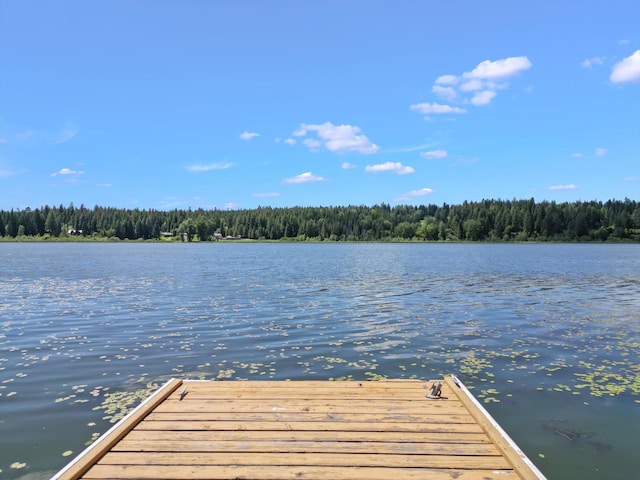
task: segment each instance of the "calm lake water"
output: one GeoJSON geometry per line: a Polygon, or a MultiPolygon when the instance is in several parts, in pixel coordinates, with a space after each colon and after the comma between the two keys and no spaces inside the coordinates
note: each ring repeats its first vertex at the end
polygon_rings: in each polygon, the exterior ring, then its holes
{"type": "Polygon", "coordinates": [[[49,478],[153,388],[171,377],[245,379],[433,378],[456,372],[549,479],[637,479],[640,460],[640,245],[316,244],[216,243],[208,244],[0,243],[0,478],[49,478]]]}

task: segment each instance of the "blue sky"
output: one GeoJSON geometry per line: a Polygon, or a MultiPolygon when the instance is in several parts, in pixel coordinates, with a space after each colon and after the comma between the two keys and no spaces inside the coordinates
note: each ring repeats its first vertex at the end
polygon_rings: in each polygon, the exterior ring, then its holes
{"type": "Polygon", "coordinates": [[[397,204],[453,204],[484,199],[527,199],[565,201],[640,198],[640,3],[636,0],[442,1],[111,1],[1,0],[0,5],[0,209],[79,204],[148,209],[199,208],[238,209],[259,207],[397,204]]]}

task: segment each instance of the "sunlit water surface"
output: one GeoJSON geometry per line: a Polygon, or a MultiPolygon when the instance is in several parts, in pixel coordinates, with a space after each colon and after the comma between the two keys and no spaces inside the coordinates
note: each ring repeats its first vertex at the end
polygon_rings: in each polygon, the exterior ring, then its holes
{"type": "Polygon", "coordinates": [[[640,245],[316,244],[217,243],[211,244],[0,244],[0,478],[49,478],[159,384],[173,376],[213,379],[319,379],[432,378],[456,372],[549,479],[636,479],[640,466],[640,245]]]}

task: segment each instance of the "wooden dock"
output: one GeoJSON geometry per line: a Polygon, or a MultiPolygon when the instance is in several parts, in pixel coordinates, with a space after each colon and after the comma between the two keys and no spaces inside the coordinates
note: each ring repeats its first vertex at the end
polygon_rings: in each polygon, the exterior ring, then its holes
{"type": "Polygon", "coordinates": [[[504,480],[545,478],[461,383],[453,376],[442,381],[441,398],[427,398],[435,381],[406,380],[354,381],[197,381],[171,380],[57,474],[53,480],[86,479],[327,479],[336,480],[413,479],[504,480]]]}

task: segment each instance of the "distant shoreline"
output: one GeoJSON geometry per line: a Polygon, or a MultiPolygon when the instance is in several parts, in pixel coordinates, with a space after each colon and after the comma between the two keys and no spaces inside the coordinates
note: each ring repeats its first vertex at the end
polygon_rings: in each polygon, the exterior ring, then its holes
{"type": "Polygon", "coordinates": [[[515,244],[639,244],[640,240],[634,239],[590,240],[492,240],[419,240],[415,239],[405,240],[399,239],[377,240],[324,240],[308,239],[304,240],[288,239],[271,240],[267,239],[239,239],[231,240],[203,241],[196,239],[189,241],[182,241],[178,239],[124,239],[100,237],[25,237],[0,237],[0,243],[86,243],[137,244],[227,244],[265,243],[282,244],[395,244],[502,244],[506,245],[515,244]]]}
{"type": "Polygon", "coordinates": [[[75,206],[43,207],[39,209],[0,211],[0,237],[14,241],[152,241],[158,242],[197,241],[360,242],[559,242],[640,242],[640,202],[628,199],[620,200],[557,203],[544,201],[538,203],[532,198],[528,200],[487,200],[456,205],[381,205],[365,206],[260,208],[247,210],[177,210],[167,211],[75,206]]]}

